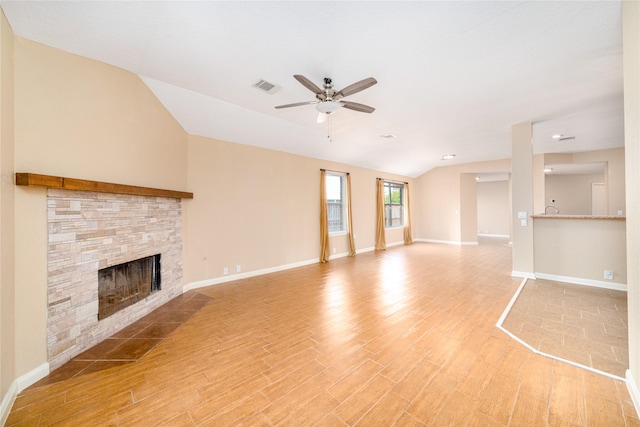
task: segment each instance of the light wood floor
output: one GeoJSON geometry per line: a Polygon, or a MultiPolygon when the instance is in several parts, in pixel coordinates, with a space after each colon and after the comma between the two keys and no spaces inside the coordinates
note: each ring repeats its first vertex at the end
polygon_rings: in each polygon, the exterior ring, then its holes
{"type": "Polygon", "coordinates": [[[220,426],[228,425],[413,426],[428,425],[527,426],[640,426],[624,383],[532,353],[494,326],[521,281],[510,277],[511,253],[507,246],[486,245],[462,247],[419,243],[406,247],[400,247],[201,289],[211,300],[136,362],[27,389],[17,398],[7,425],[220,426]]]}

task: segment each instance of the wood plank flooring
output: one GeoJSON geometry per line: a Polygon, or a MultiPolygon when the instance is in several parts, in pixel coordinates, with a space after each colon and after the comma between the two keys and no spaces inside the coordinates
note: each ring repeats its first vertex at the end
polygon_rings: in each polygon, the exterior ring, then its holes
{"type": "Polygon", "coordinates": [[[511,249],[501,245],[455,246],[416,243],[410,246],[398,247],[206,288],[197,291],[212,299],[137,361],[27,389],[17,398],[6,425],[203,426],[247,425],[254,426],[343,426],[347,425],[378,426],[466,426],[640,426],[624,383],[534,354],[494,326],[521,281],[510,277],[511,249]]]}

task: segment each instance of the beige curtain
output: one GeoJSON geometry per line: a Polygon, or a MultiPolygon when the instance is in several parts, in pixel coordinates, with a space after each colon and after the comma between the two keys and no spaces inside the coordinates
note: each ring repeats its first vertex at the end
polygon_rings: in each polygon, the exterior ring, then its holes
{"type": "Polygon", "coordinates": [[[410,205],[409,188],[408,183],[404,183],[404,209],[405,213],[404,240],[404,244],[408,245],[413,243],[412,237],[411,222],[410,209],[410,205]]]}
{"type": "Polygon", "coordinates": [[[376,217],[376,229],[375,250],[385,250],[386,248],[385,228],[384,219],[384,181],[381,179],[377,179],[377,192],[376,196],[377,198],[376,204],[377,208],[376,217]]]}
{"type": "Polygon", "coordinates": [[[349,256],[352,257],[356,255],[355,245],[353,232],[352,217],[351,189],[351,179],[350,174],[346,173],[346,186],[347,220],[347,235],[349,243],[349,256]]]}
{"type": "Polygon", "coordinates": [[[329,233],[326,191],[326,171],[321,170],[320,195],[320,240],[321,244],[320,251],[320,262],[328,262],[330,254],[329,233]]]}

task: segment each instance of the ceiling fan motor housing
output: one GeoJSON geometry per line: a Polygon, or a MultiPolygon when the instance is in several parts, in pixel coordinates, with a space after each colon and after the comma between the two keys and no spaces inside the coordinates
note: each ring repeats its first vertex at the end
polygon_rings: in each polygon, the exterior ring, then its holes
{"type": "Polygon", "coordinates": [[[294,78],[304,86],[315,94],[316,101],[305,102],[301,102],[276,106],[276,109],[294,107],[312,104],[316,104],[316,109],[322,113],[329,114],[337,111],[341,106],[351,110],[367,113],[371,113],[376,109],[366,105],[348,101],[343,101],[342,98],[361,91],[377,83],[375,79],[370,77],[352,84],[339,91],[333,89],[332,79],[327,77],[323,79],[324,84],[322,90],[311,81],[302,75],[294,75],[294,78]]]}

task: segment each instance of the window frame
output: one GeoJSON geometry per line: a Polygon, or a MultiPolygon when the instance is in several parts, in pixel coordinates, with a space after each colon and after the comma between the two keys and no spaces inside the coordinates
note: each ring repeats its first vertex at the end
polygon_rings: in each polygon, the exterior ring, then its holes
{"type": "Polygon", "coordinates": [[[348,233],[347,226],[346,194],[346,173],[330,172],[327,171],[325,177],[325,183],[327,203],[327,219],[329,234],[332,236],[344,234],[348,233]],[[329,199],[330,190],[328,181],[330,177],[338,177],[340,180],[340,199],[329,199]],[[332,230],[332,212],[331,214],[332,205],[341,204],[340,217],[342,227],[338,230],[332,230]],[[339,203],[331,202],[329,200],[339,200],[339,203]]]}
{"type": "Polygon", "coordinates": [[[404,183],[389,181],[385,180],[383,185],[384,219],[385,229],[402,228],[405,226],[405,204],[404,183]],[[389,218],[388,212],[392,212],[394,207],[400,206],[400,215],[401,223],[394,225],[393,222],[393,215],[389,218]],[[393,202],[392,197],[392,189],[396,189],[399,190],[400,196],[400,202],[393,202]],[[387,195],[389,201],[387,203],[387,195]]]}

